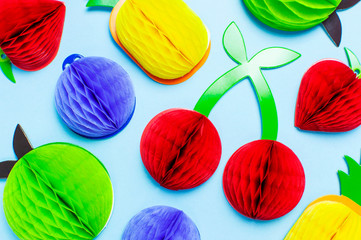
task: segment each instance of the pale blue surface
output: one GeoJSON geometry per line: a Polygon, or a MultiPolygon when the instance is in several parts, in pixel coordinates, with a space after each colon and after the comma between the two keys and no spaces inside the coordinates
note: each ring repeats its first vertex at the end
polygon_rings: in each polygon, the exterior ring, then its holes
{"type": "MultiPolygon", "coordinates": [[[[186,0],[190,7],[200,16],[211,32],[212,48],[208,61],[191,79],[179,85],[167,86],[156,83],[147,77],[115,44],[110,36],[108,29],[109,11],[99,9],[89,10],[85,8],[86,0],[66,0],[67,10],[64,34],[58,55],[49,66],[39,72],[26,72],[15,68],[14,73],[18,84],[13,84],[0,74],[0,154],[0,161],[15,158],[12,148],[12,136],[17,123],[21,123],[34,146],[61,141],[77,144],[89,150],[102,160],[109,171],[114,186],[115,196],[115,205],[112,217],[107,227],[97,239],[102,240],[120,239],[127,222],[137,213],[144,208],[155,205],[167,205],[184,210],[196,224],[203,240],[278,240],[282,239],[307,205],[319,196],[339,193],[339,185],[336,173],[337,169],[348,170],[342,158],[345,153],[359,160],[361,141],[361,127],[348,133],[334,134],[323,134],[302,132],[293,127],[295,103],[299,85],[303,74],[314,62],[324,58],[336,58],[346,62],[346,56],[342,47],[347,46],[357,55],[361,57],[361,37],[358,26],[360,19],[361,3],[353,8],[339,13],[343,26],[343,38],[340,49],[335,47],[320,26],[306,32],[288,34],[273,30],[261,24],[249,14],[240,0],[207,1],[203,0],[186,0]],[[217,78],[235,65],[223,50],[221,39],[223,32],[229,23],[235,20],[244,35],[249,55],[252,55],[263,48],[273,46],[283,46],[299,51],[303,56],[295,62],[279,69],[264,71],[276,101],[279,115],[279,140],[293,150],[299,157],[304,167],[306,176],[306,187],[304,195],[300,203],[291,213],[280,219],[266,222],[255,221],[244,218],[229,206],[222,191],[222,173],[227,161],[234,151],[244,144],[260,138],[260,118],[256,97],[249,82],[242,82],[232,89],[216,106],[210,115],[210,119],[218,129],[223,145],[222,159],[218,169],[211,179],[203,185],[191,191],[172,192],[159,187],[151,178],[143,166],[139,152],[140,137],[145,126],[152,117],[163,110],[174,107],[192,108],[205,89],[217,78]],[[137,99],[137,105],[133,119],[123,131],[109,139],[91,140],[78,136],[66,127],[57,115],[54,104],[54,91],[57,80],[61,72],[63,60],[71,53],[79,53],[85,56],[103,56],[118,62],[130,75],[133,81],[137,99]]],[[[2,202],[0,202],[0,239],[5,240],[17,239],[7,224],[3,212],[2,202]]],[[[0,181],[0,200],[2,197],[5,181],[0,181]]]]}

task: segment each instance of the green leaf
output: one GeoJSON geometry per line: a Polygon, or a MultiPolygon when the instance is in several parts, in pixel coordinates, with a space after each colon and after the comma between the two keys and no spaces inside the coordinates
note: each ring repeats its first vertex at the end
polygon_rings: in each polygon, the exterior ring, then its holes
{"type": "Polygon", "coordinates": [[[232,22],[227,28],[224,33],[223,38],[223,44],[224,48],[227,53],[232,59],[238,63],[243,64],[248,62],[245,43],[242,35],[241,32],[235,22],[232,22]]]}
{"type": "Polygon", "coordinates": [[[349,175],[342,171],[338,171],[339,181],[340,179],[341,194],[349,198],[359,205],[361,205],[361,190],[360,192],[361,186],[361,167],[355,160],[348,156],[344,157],[347,163],[349,170],[349,175]]]}
{"type": "Polygon", "coordinates": [[[358,77],[360,77],[361,75],[361,66],[360,62],[355,54],[349,49],[345,47],[345,49],[349,64],[350,67],[353,71],[358,73],[358,77]]]}
{"type": "Polygon", "coordinates": [[[16,81],[13,74],[12,70],[12,66],[10,60],[8,61],[0,62],[0,67],[2,71],[7,78],[14,83],[16,83],[16,81]]]}
{"type": "Polygon", "coordinates": [[[288,64],[294,61],[300,57],[302,55],[297,52],[286,48],[278,47],[271,47],[262,50],[255,55],[250,61],[251,63],[264,69],[275,68],[277,68],[288,64]]]}
{"type": "Polygon", "coordinates": [[[102,7],[109,7],[114,8],[118,1],[119,0],[89,0],[86,6],[87,7],[97,7],[95,6],[102,7]]]}

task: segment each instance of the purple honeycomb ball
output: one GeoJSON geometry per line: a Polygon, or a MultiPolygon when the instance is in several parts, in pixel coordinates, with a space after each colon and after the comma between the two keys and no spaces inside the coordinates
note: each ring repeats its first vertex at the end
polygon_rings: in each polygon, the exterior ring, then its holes
{"type": "Polygon", "coordinates": [[[108,59],[101,57],[85,57],[75,54],[70,56],[64,61],[63,68],[64,70],[57,83],[55,95],[56,108],[58,113],[69,128],[80,135],[91,138],[96,138],[105,137],[116,133],[124,128],[129,122],[134,112],[136,99],[130,77],[124,69],[117,63],[108,59]]]}
{"type": "Polygon", "coordinates": [[[182,211],[171,207],[163,206],[155,206],[143,210],[131,219],[126,227],[121,240],[201,240],[200,235],[198,230],[196,226],[192,220],[182,211]]]}

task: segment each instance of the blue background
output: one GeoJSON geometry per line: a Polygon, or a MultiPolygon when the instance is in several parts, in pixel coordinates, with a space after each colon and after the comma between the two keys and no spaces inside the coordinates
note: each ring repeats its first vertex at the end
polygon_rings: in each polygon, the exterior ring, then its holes
{"type": "MultiPolygon", "coordinates": [[[[209,1],[205,0],[184,0],[200,16],[211,32],[212,46],[209,58],[203,67],[189,80],[179,85],[169,86],[158,84],[146,76],[113,41],[108,30],[108,23],[110,11],[98,8],[91,10],[85,8],[86,1],[82,0],[74,1],[66,0],[67,11],[63,37],[58,55],[50,65],[41,71],[27,72],[14,68],[17,84],[13,84],[0,73],[0,161],[15,158],[12,148],[12,138],[16,124],[21,123],[34,146],[60,141],[74,143],[91,151],[104,163],[110,173],[115,193],[115,207],[109,224],[97,239],[120,239],[126,224],[130,218],[144,208],[155,205],[168,205],[184,210],[196,223],[203,239],[251,240],[256,239],[278,240],[283,238],[307,205],[318,197],[329,194],[339,194],[339,185],[336,173],[338,169],[348,170],[342,157],[345,153],[359,160],[361,143],[361,128],[345,133],[331,134],[302,132],[293,127],[295,104],[299,85],[303,74],[312,64],[324,58],[334,58],[347,62],[343,47],[348,47],[361,57],[361,35],[359,31],[361,4],[339,13],[343,26],[343,37],[340,49],[334,46],[321,26],[299,33],[287,33],[274,30],[259,23],[247,10],[240,0],[209,1]],[[306,177],[306,188],[302,199],[296,208],[289,214],[279,219],[267,222],[250,220],[242,216],[230,207],[224,196],[222,188],[222,173],[227,161],[234,151],[244,144],[260,138],[261,132],[259,107],[253,90],[249,81],[243,81],[226,94],[215,107],[209,117],[219,131],[223,146],[222,159],[216,172],[210,180],[196,189],[178,192],[169,191],[160,187],[152,179],[143,166],[139,152],[139,144],[142,131],[150,119],[163,110],[176,107],[192,109],[204,90],[216,79],[236,65],[223,51],[222,38],[224,30],[231,21],[236,21],[244,36],[249,56],[266,47],[277,46],[289,47],[304,55],[294,63],[278,69],[264,71],[277,105],[279,120],[279,141],[291,148],[298,156],[304,166],[306,177]],[[91,140],[78,136],[67,128],[57,115],[54,104],[54,91],[63,60],[72,53],[79,53],[85,56],[101,56],[109,58],[121,64],[129,73],[133,81],[137,99],[137,105],[134,116],[129,125],[120,133],[108,139],[91,140]]],[[[17,239],[7,224],[0,201],[0,238],[4,240],[17,239]]],[[[5,181],[0,181],[0,200],[2,198],[5,181]]]]}

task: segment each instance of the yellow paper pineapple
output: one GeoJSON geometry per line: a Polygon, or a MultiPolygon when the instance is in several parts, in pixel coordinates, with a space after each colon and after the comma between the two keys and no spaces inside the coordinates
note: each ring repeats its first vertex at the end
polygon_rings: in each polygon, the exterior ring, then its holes
{"type": "Polygon", "coordinates": [[[344,156],[349,168],[349,175],[341,171],[338,172],[341,188],[341,196],[333,195],[324,196],[316,200],[309,205],[298,220],[294,225],[285,238],[285,240],[361,240],[361,166],[349,156],[344,156]]]}
{"type": "Polygon", "coordinates": [[[202,21],[183,0],[89,0],[87,6],[100,6],[113,7],[109,23],[111,34],[115,41],[144,72],[155,81],[165,84],[176,84],[184,81],[191,77],[205,62],[209,54],[211,42],[209,32],[202,21]]]}

